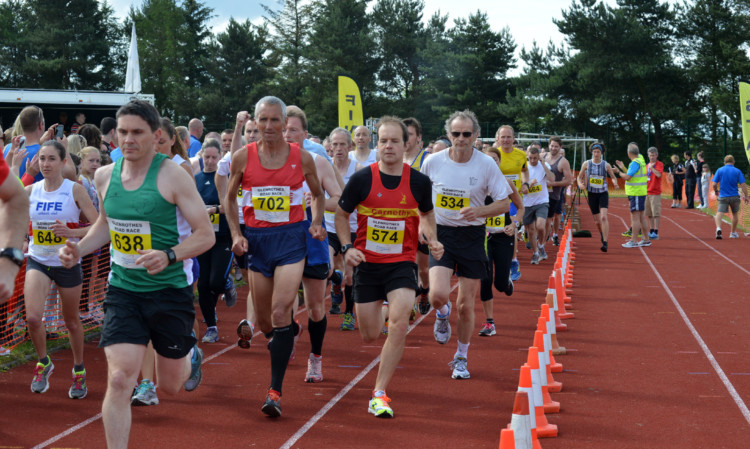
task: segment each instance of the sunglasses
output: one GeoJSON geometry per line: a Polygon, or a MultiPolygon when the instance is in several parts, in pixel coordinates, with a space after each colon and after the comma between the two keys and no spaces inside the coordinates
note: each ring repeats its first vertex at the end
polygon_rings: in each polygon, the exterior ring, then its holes
{"type": "Polygon", "coordinates": [[[454,138],[458,138],[459,136],[463,136],[464,138],[468,138],[472,136],[473,134],[473,132],[466,131],[462,132],[455,131],[451,132],[451,134],[454,138]]]}

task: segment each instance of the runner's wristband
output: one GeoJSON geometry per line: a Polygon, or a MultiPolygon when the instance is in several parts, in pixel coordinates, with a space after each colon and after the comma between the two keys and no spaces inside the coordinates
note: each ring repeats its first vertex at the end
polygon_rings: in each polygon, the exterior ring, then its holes
{"type": "Polygon", "coordinates": [[[178,261],[177,260],[175,253],[172,248],[168,248],[168,249],[162,251],[167,255],[168,259],[168,265],[171,265],[178,261]]]}

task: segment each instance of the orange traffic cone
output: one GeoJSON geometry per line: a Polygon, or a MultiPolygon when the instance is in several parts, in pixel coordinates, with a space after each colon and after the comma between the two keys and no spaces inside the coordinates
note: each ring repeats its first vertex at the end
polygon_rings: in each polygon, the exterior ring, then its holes
{"type": "MultiPolygon", "coordinates": [[[[531,449],[531,446],[519,446],[515,444],[514,431],[511,429],[502,429],[500,439],[499,449],[517,449],[515,448],[531,449]]],[[[529,436],[530,438],[530,431],[529,436]]]]}
{"type": "MultiPolygon", "coordinates": [[[[543,332],[543,340],[545,348],[545,354],[544,352],[545,361],[552,371],[553,372],[562,372],[563,368],[562,364],[559,363],[553,360],[551,337],[549,330],[548,319],[542,316],[538,320],[538,330],[543,332]]],[[[555,392],[555,390],[551,390],[549,391],[555,392]]]]}
{"type": "Polygon", "coordinates": [[[532,449],[542,449],[538,439],[537,425],[534,401],[534,391],[531,372],[531,368],[525,363],[520,370],[519,383],[517,391],[526,393],[529,401],[529,409],[530,411],[529,416],[531,432],[532,449]]]}
{"type": "MultiPolygon", "coordinates": [[[[515,397],[511,422],[508,429],[512,430],[512,438],[513,446],[507,446],[522,449],[532,449],[531,429],[528,394],[522,391],[517,391],[515,397]]],[[[505,449],[503,445],[503,436],[501,431],[501,440],[500,449],[505,449]]]]}
{"type": "Polygon", "coordinates": [[[557,331],[562,332],[567,330],[567,324],[562,323],[559,316],[559,310],[560,305],[557,298],[556,287],[555,289],[554,270],[553,273],[550,277],[548,285],[547,294],[545,302],[550,306],[554,313],[554,326],[557,331]]]}
{"type": "Polygon", "coordinates": [[[532,383],[537,378],[536,374],[539,373],[540,384],[542,396],[543,408],[545,413],[558,413],[560,409],[560,403],[552,400],[549,394],[549,391],[546,384],[546,374],[540,370],[544,366],[540,364],[540,360],[544,356],[538,352],[538,347],[534,346],[529,348],[527,360],[527,364],[532,368],[532,383]]]}
{"type": "MultiPolygon", "coordinates": [[[[542,393],[538,369],[534,370],[529,367],[532,380],[532,392],[534,403],[534,414],[536,425],[537,434],[538,438],[543,438],[556,437],[558,433],[557,426],[549,423],[546,418],[544,410],[542,393]]],[[[524,366],[530,366],[528,364],[524,364],[524,366]]]]}
{"type": "Polygon", "coordinates": [[[558,392],[562,390],[562,383],[555,381],[552,374],[550,367],[549,351],[544,349],[546,343],[542,331],[537,330],[535,333],[534,344],[537,348],[542,348],[540,351],[540,369],[544,369],[544,376],[546,376],[545,382],[548,387],[550,392],[558,392]]]}
{"type": "Polygon", "coordinates": [[[552,354],[558,355],[562,355],[566,354],[566,348],[559,345],[556,334],[556,323],[554,322],[555,318],[553,310],[548,304],[542,304],[542,315],[547,317],[547,332],[550,336],[552,354]]]}
{"type": "MultiPolygon", "coordinates": [[[[558,302],[558,304],[565,303],[571,303],[572,307],[572,299],[567,296],[564,288],[562,284],[563,275],[561,269],[557,269],[554,274],[555,278],[556,293],[558,302]]],[[[559,315],[561,319],[570,319],[576,316],[571,312],[567,312],[561,309],[559,315]]]]}

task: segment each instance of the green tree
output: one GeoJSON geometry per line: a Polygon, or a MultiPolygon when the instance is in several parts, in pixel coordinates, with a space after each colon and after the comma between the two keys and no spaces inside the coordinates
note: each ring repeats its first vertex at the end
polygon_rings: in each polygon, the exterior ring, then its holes
{"type": "Polygon", "coordinates": [[[209,47],[209,53],[214,60],[205,66],[212,82],[204,88],[198,108],[205,116],[207,121],[211,123],[232,122],[236,113],[241,110],[251,110],[255,102],[265,93],[270,79],[271,71],[264,56],[267,46],[266,37],[268,33],[265,26],[259,27],[252,25],[250,21],[238,22],[231,18],[226,30],[218,34],[209,47]]]}

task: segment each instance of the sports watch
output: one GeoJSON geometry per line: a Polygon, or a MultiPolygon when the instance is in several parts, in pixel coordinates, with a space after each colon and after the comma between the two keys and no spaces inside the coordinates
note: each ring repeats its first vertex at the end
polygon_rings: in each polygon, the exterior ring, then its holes
{"type": "Polygon", "coordinates": [[[17,266],[21,267],[24,261],[24,256],[23,252],[19,249],[15,248],[0,248],[0,258],[7,258],[14,262],[17,266]]]}
{"type": "Polygon", "coordinates": [[[172,248],[169,248],[162,251],[167,255],[168,259],[168,265],[170,265],[174,264],[177,260],[175,253],[172,248]]]}
{"type": "Polygon", "coordinates": [[[349,249],[353,248],[353,244],[350,243],[342,246],[340,251],[342,255],[346,255],[345,254],[349,249]]]}

